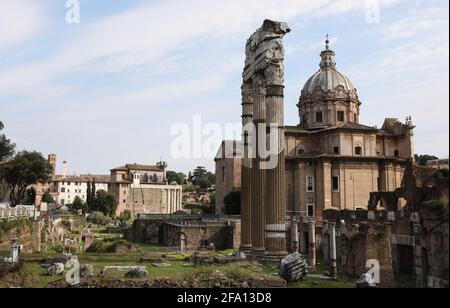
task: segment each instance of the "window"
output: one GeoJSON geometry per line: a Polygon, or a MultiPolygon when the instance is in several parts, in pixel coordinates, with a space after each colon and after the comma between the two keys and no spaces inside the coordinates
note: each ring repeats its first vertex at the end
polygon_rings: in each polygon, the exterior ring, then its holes
{"type": "Polygon", "coordinates": [[[340,150],[338,146],[335,146],[333,150],[334,152],[334,154],[339,155],[340,154],[340,150]]]}
{"type": "Polygon", "coordinates": [[[339,122],[344,122],[345,120],[345,115],[343,111],[338,111],[337,116],[338,119],[336,120],[339,122]]]}
{"type": "Polygon", "coordinates": [[[299,146],[298,153],[300,155],[301,155],[305,153],[305,149],[302,145],[300,148],[299,146]]]}
{"type": "Polygon", "coordinates": [[[401,156],[400,155],[399,150],[395,150],[394,152],[394,156],[397,157],[401,156]]]}
{"type": "Polygon", "coordinates": [[[307,207],[307,213],[308,217],[312,218],[313,216],[314,218],[314,208],[315,208],[314,204],[308,204],[307,207]]]}
{"type": "Polygon", "coordinates": [[[306,180],[307,188],[306,186],[307,192],[314,192],[314,177],[312,176],[307,176],[306,180]]]}
{"type": "Polygon", "coordinates": [[[126,203],[126,200],[123,200],[123,203],[126,203]]]}
{"type": "Polygon", "coordinates": [[[61,189],[61,193],[65,193],[65,187],[62,187],[61,189]]]}
{"type": "Polygon", "coordinates": [[[360,156],[362,155],[362,147],[358,146],[355,148],[355,155],[360,156]]]}
{"type": "Polygon", "coordinates": [[[317,112],[316,113],[316,122],[318,123],[322,123],[323,121],[323,112],[321,111],[317,112]]]}
{"type": "Polygon", "coordinates": [[[339,192],[339,177],[337,176],[333,176],[332,179],[332,186],[333,192],[339,192]]]}
{"type": "Polygon", "coordinates": [[[225,180],[225,174],[226,170],[225,167],[226,166],[222,167],[222,181],[224,184],[225,180]]]}

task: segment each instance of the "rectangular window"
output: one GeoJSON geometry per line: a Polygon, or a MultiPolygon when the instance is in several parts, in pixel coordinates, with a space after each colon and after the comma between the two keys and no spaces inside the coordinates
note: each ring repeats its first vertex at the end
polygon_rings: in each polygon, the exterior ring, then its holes
{"type": "Polygon", "coordinates": [[[308,204],[307,207],[308,217],[312,218],[313,216],[314,218],[314,208],[315,208],[314,204],[308,204]]]}
{"type": "Polygon", "coordinates": [[[333,176],[332,179],[332,186],[333,192],[339,192],[340,187],[339,186],[339,177],[337,176],[333,176]]]}
{"type": "Polygon", "coordinates": [[[316,122],[318,123],[322,123],[323,121],[323,114],[321,110],[320,112],[316,112],[316,122]]]}
{"type": "Polygon", "coordinates": [[[337,115],[338,119],[338,122],[344,122],[345,120],[345,115],[343,111],[338,111],[337,115]]]}
{"type": "Polygon", "coordinates": [[[339,155],[340,153],[339,148],[340,147],[336,146],[334,148],[334,154],[339,155]]]}
{"type": "Polygon", "coordinates": [[[306,181],[307,188],[306,186],[307,192],[314,192],[315,187],[314,186],[314,177],[312,176],[307,176],[306,181]]]}

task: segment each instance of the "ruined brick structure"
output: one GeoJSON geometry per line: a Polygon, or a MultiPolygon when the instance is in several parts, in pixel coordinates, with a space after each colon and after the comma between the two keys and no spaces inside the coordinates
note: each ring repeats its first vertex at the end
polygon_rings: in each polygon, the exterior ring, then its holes
{"type": "MultiPolygon", "coordinates": [[[[385,278],[390,277],[389,268],[395,273],[408,274],[416,278],[416,287],[448,287],[449,275],[449,235],[448,212],[448,177],[443,177],[438,171],[414,166],[411,161],[406,168],[401,188],[393,192],[372,192],[367,211],[339,211],[329,210],[324,212],[324,219],[328,222],[336,222],[341,234],[340,241],[340,251],[345,272],[351,275],[361,275],[365,270],[363,264],[369,257],[380,260],[385,278]],[[380,227],[388,237],[380,237],[380,227]],[[348,243],[360,245],[358,249],[348,243]]],[[[327,241],[323,240],[323,250],[327,249],[327,241]]]]}
{"type": "Polygon", "coordinates": [[[240,220],[235,218],[222,218],[212,216],[208,218],[194,215],[140,215],[134,222],[132,228],[124,235],[128,240],[141,243],[161,244],[173,249],[184,251],[192,251],[212,248],[221,250],[233,248],[239,248],[240,244],[241,228],[240,220]]]}

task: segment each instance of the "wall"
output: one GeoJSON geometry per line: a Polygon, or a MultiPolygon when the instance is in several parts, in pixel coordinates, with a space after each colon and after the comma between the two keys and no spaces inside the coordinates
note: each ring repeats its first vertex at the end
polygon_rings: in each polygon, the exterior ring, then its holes
{"type": "Polygon", "coordinates": [[[42,226],[41,221],[34,221],[28,220],[19,227],[13,229],[1,235],[0,240],[0,251],[9,251],[11,238],[18,237],[19,239],[19,243],[22,247],[21,252],[26,254],[41,251],[41,232],[42,226]]]}

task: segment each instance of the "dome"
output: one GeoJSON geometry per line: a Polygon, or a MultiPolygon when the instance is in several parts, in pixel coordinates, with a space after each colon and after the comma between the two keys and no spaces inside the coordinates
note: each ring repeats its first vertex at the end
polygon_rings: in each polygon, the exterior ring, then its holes
{"type": "Polygon", "coordinates": [[[353,85],[349,78],[348,78],[336,69],[336,64],[334,60],[335,52],[329,49],[329,42],[327,39],[326,45],[326,49],[321,54],[322,60],[320,64],[320,70],[311,77],[306,83],[303,89],[303,94],[307,95],[312,94],[317,87],[321,88],[324,92],[333,91],[339,86],[342,86],[345,92],[357,92],[353,85]]]}
{"type": "Polygon", "coordinates": [[[332,91],[338,87],[338,86],[342,86],[346,92],[354,91],[355,89],[351,81],[346,76],[334,69],[320,69],[317,73],[312,76],[306,83],[302,90],[311,95],[316,87],[320,87],[323,91],[327,92],[328,91],[332,91]]]}

